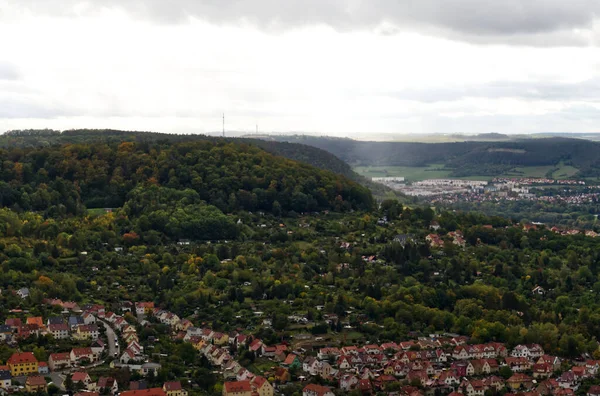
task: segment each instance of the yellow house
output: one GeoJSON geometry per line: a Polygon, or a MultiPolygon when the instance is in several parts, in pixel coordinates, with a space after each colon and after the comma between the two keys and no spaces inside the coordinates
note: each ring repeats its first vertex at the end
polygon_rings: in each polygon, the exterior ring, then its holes
{"type": "Polygon", "coordinates": [[[47,392],[47,385],[46,381],[44,377],[39,375],[35,375],[33,376],[28,376],[26,380],[25,385],[27,392],[30,393],[47,392]]]}
{"type": "Polygon", "coordinates": [[[172,382],[165,382],[163,386],[163,389],[167,396],[187,396],[188,394],[187,390],[183,389],[180,381],[176,381],[172,382]]]}
{"type": "Polygon", "coordinates": [[[21,353],[15,353],[8,359],[7,364],[9,367],[12,376],[20,376],[27,375],[31,373],[38,373],[38,362],[33,353],[29,352],[23,352],[21,353]]]}
{"type": "Polygon", "coordinates": [[[273,387],[265,378],[260,376],[256,376],[251,380],[251,384],[254,391],[260,396],[274,396],[274,391],[273,387]]]}
{"type": "Polygon", "coordinates": [[[223,345],[227,345],[229,341],[229,337],[227,334],[223,333],[215,333],[213,336],[213,341],[214,345],[218,345],[219,346],[223,345]]]}
{"type": "Polygon", "coordinates": [[[198,337],[193,337],[195,338],[190,340],[196,350],[199,350],[203,348],[206,344],[206,343],[202,338],[198,337]]]}

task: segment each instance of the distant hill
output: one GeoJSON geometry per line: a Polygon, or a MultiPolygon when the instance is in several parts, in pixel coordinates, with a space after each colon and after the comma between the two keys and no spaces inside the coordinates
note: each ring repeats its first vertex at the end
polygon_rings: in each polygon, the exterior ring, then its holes
{"type": "MultiPolygon", "coordinates": [[[[4,149],[0,150],[2,169],[0,173],[0,206],[37,210],[50,207],[55,211],[79,214],[83,205],[89,208],[120,207],[137,197],[147,206],[158,199],[153,195],[143,194],[144,190],[153,186],[178,191],[194,191],[194,203],[202,200],[226,213],[237,210],[277,210],[302,212],[328,210],[370,209],[374,201],[368,189],[343,176],[271,154],[255,146],[241,142],[196,136],[193,140],[142,139],[155,136],[129,133],[101,135],[105,142],[94,140],[93,135],[79,132],[63,135],[49,134],[51,146],[4,149]],[[69,136],[79,143],[57,144],[61,139],[68,140],[69,136]]],[[[14,133],[9,139],[23,137],[14,133]]],[[[176,199],[187,199],[185,193],[176,199]]]]}
{"type": "Polygon", "coordinates": [[[475,141],[444,143],[375,142],[325,137],[303,136],[279,136],[272,139],[310,145],[328,151],[353,166],[425,166],[431,164],[442,164],[453,170],[453,176],[485,175],[496,175],[515,167],[530,166],[552,166],[562,162],[578,169],[580,177],[593,177],[600,176],[600,143],[581,139],[553,138],[524,139],[513,141],[475,141]]]}

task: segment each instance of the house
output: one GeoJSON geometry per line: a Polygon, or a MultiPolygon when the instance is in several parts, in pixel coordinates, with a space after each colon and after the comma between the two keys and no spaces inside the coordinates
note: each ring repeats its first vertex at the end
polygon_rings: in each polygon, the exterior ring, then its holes
{"type": "Polygon", "coordinates": [[[94,340],[98,339],[99,335],[98,325],[92,324],[90,325],[81,325],[77,326],[73,338],[79,340],[94,340]]]}
{"type": "Polygon", "coordinates": [[[335,395],[330,388],[323,386],[315,384],[310,384],[306,386],[305,386],[302,392],[302,396],[335,396],[335,395]]]}
{"type": "Polygon", "coordinates": [[[8,359],[7,364],[13,377],[39,373],[38,372],[38,362],[33,353],[29,352],[22,352],[18,353],[15,353],[8,359]]]}
{"type": "Polygon", "coordinates": [[[151,371],[156,376],[161,367],[161,365],[157,363],[143,363],[139,371],[139,375],[145,376],[149,374],[151,371]]]}
{"type": "Polygon", "coordinates": [[[252,396],[252,389],[250,381],[246,380],[244,381],[237,381],[225,382],[223,386],[223,396],[252,396]]]}
{"type": "Polygon", "coordinates": [[[88,363],[95,362],[97,358],[90,347],[85,347],[83,348],[73,348],[70,353],[70,359],[72,363],[79,363],[83,364],[88,363]]]}
{"type": "Polygon", "coordinates": [[[542,378],[542,379],[547,378],[548,378],[552,375],[553,369],[552,365],[551,365],[547,363],[537,363],[532,366],[533,373],[533,377],[537,379],[542,378]]]}
{"type": "Polygon", "coordinates": [[[89,312],[85,312],[82,316],[83,321],[85,325],[89,325],[97,323],[96,322],[96,318],[93,314],[89,312]]]}
{"type": "Polygon", "coordinates": [[[0,389],[8,389],[12,384],[12,376],[9,370],[0,370],[0,389]]]}
{"type": "Polygon", "coordinates": [[[355,375],[345,374],[340,378],[339,383],[339,388],[344,391],[348,392],[355,388],[356,385],[358,384],[359,380],[355,375]]]}
{"type": "Polygon", "coordinates": [[[253,390],[253,393],[257,393],[260,396],[274,396],[274,388],[264,377],[260,376],[255,376],[251,381],[251,386],[253,390]]]}
{"type": "Polygon", "coordinates": [[[291,376],[289,372],[286,368],[281,367],[277,367],[275,370],[274,375],[275,380],[281,383],[285,383],[289,381],[291,378],[291,376]]]}
{"type": "Polygon", "coordinates": [[[84,323],[83,317],[79,316],[70,316],[68,319],[68,323],[70,328],[73,329],[80,325],[83,325],[84,323]]]}
{"type": "Polygon", "coordinates": [[[166,394],[168,396],[187,396],[188,392],[183,388],[180,381],[174,381],[170,382],[165,382],[163,385],[163,390],[166,394]]]}
{"type": "Polygon", "coordinates": [[[43,375],[44,374],[48,374],[49,372],[49,367],[47,362],[39,362],[38,365],[38,373],[43,375]]]}
{"type": "Polygon", "coordinates": [[[96,385],[96,389],[102,394],[107,393],[116,394],[118,391],[118,386],[117,382],[114,378],[110,377],[100,377],[96,385]]]}
{"type": "Polygon", "coordinates": [[[529,389],[533,387],[533,379],[525,374],[520,373],[516,373],[509,378],[506,382],[507,387],[514,390],[518,390],[522,388],[529,389]]]}
{"type": "Polygon", "coordinates": [[[29,297],[30,293],[28,288],[20,288],[16,293],[20,298],[24,299],[28,297],[29,297]]]}
{"type": "Polygon", "coordinates": [[[23,324],[20,318],[7,318],[5,321],[5,325],[10,327],[14,330],[16,330],[20,328],[23,324]]]}
{"type": "Polygon", "coordinates": [[[141,359],[141,357],[136,354],[132,349],[126,349],[121,356],[119,360],[121,363],[126,364],[137,361],[141,359]]]}
{"type": "Polygon", "coordinates": [[[590,387],[586,395],[587,396],[600,396],[600,386],[596,385],[590,387]]]}
{"type": "Polygon", "coordinates": [[[0,341],[10,341],[12,338],[13,334],[13,330],[10,326],[4,325],[0,325],[0,341]]]}
{"type": "Polygon", "coordinates": [[[133,390],[125,391],[120,393],[119,396],[166,396],[166,394],[162,388],[148,388],[150,389],[145,389],[133,390]]]}
{"type": "Polygon", "coordinates": [[[537,295],[544,296],[546,292],[544,288],[540,286],[536,286],[536,287],[532,289],[532,294],[537,295]]]}
{"type": "Polygon", "coordinates": [[[148,385],[146,381],[145,380],[142,380],[138,381],[130,381],[129,385],[129,389],[132,390],[144,390],[148,389],[148,385]]]}
{"type": "Polygon", "coordinates": [[[82,387],[87,389],[91,383],[92,382],[91,378],[87,372],[81,371],[77,371],[72,374],[71,379],[71,380],[75,387],[76,389],[78,386],[78,384],[82,384],[82,387]]]}
{"type": "Polygon", "coordinates": [[[55,371],[62,370],[71,366],[72,361],[69,353],[53,353],[49,355],[48,363],[50,370],[55,371]]]}
{"type": "Polygon", "coordinates": [[[151,314],[154,309],[154,302],[136,302],[135,305],[136,314],[140,315],[147,314],[151,314]]]}
{"type": "Polygon", "coordinates": [[[293,368],[300,368],[302,365],[297,355],[293,354],[288,354],[284,361],[283,360],[282,364],[284,367],[293,368]]]}
{"type": "Polygon", "coordinates": [[[505,363],[510,367],[513,372],[521,372],[529,370],[531,367],[531,363],[527,358],[523,357],[508,357],[506,358],[505,359],[505,363]]]}
{"type": "Polygon", "coordinates": [[[44,324],[42,317],[28,317],[26,320],[26,324],[29,325],[36,325],[40,328],[44,328],[45,327],[44,324]]]}
{"type": "Polygon", "coordinates": [[[393,241],[399,243],[404,247],[407,243],[411,243],[414,242],[414,238],[413,235],[407,234],[399,234],[394,237],[393,241]]]}
{"type": "Polygon", "coordinates": [[[521,357],[529,359],[536,359],[545,354],[541,346],[537,344],[530,344],[528,345],[518,345],[512,350],[511,355],[513,357],[521,357]]]}
{"type": "Polygon", "coordinates": [[[213,343],[218,346],[227,345],[229,341],[229,337],[228,335],[224,333],[217,332],[213,334],[213,343]]]}
{"type": "Polygon", "coordinates": [[[70,335],[69,331],[69,327],[67,324],[63,323],[58,323],[60,324],[51,324],[48,326],[48,330],[52,335],[54,339],[68,339],[70,335]]]}
{"type": "Polygon", "coordinates": [[[39,375],[31,375],[33,376],[28,376],[25,383],[25,387],[28,393],[42,393],[47,392],[47,385],[46,381],[44,377],[39,375]]]}

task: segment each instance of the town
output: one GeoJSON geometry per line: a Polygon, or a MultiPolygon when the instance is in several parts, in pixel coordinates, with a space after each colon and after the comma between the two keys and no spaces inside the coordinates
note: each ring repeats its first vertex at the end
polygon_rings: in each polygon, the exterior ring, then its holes
{"type": "MultiPolygon", "coordinates": [[[[584,381],[596,378],[600,375],[600,356],[582,356],[578,359],[568,360],[546,354],[539,344],[517,345],[510,350],[502,343],[471,344],[468,337],[455,334],[433,334],[415,339],[378,344],[334,345],[314,347],[323,343],[319,336],[301,346],[288,343],[268,345],[248,332],[235,331],[228,334],[215,331],[207,327],[196,327],[189,319],[182,319],[174,313],[155,307],[153,302],[121,302],[119,314],[107,310],[102,305],[87,305],[80,308],[77,304],[58,300],[45,300],[47,305],[61,308],[64,315],[45,318],[19,315],[6,319],[0,329],[0,340],[15,347],[32,337],[49,336],[56,340],[70,340],[80,346],[61,352],[50,353],[47,361],[39,361],[33,352],[15,352],[0,369],[0,394],[71,391],[77,396],[98,396],[102,394],[129,396],[187,396],[186,382],[168,380],[160,387],[147,387],[158,374],[160,364],[149,361],[149,356],[138,337],[136,327],[147,327],[159,323],[171,327],[171,337],[189,344],[216,369],[224,382],[222,396],[241,396],[287,394],[287,384],[299,383],[303,396],[332,396],[342,393],[369,395],[384,393],[390,395],[455,395],[481,396],[498,392],[526,395],[574,395],[584,381]],[[135,374],[135,380],[124,383],[113,377],[93,378],[87,371],[100,365],[106,365],[135,374]],[[238,362],[237,355],[250,354],[253,359],[265,361],[268,367],[262,375],[254,373],[238,362]],[[134,325],[127,322],[123,315],[136,319],[134,325]],[[124,346],[119,348],[119,338],[124,346]],[[82,348],[82,342],[90,345],[82,348]]],[[[600,386],[592,386],[586,394],[590,396],[600,395],[600,386]]],[[[327,314],[327,323],[332,324],[339,320],[335,314],[327,314]]],[[[308,322],[307,317],[291,317],[295,321],[308,322]]],[[[544,289],[536,288],[531,292],[542,294],[544,289]]],[[[452,236],[460,242],[458,233],[452,236]]]]}

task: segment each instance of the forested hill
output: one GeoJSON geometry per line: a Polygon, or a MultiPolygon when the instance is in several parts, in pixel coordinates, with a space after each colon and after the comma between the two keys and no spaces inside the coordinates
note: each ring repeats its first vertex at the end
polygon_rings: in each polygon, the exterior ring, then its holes
{"type": "Polygon", "coordinates": [[[344,176],[368,188],[376,195],[380,197],[390,195],[404,198],[387,187],[370,180],[354,172],[349,165],[329,152],[309,145],[250,138],[229,138],[211,137],[203,135],[186,135],[131,131],[107,130],[90,130],[83,129],[79,130],[56,131],[52,130],[28,130],[10,131],[0,136],[0,147],[9,148],[24,148],[47,147],[66,144],[119,143],[123,141],[134,141],[139,143],[152,142],[189,142],[201,140],[239,142],[260,147],[270,153],[303,163],[344,176]]]}
{"type": "Polygon", "coordinates": [[[480,142],[474,141],[450,143],[367,142],[348,139],[310,136],[278,136],[269,138],[314,146],[330,152],[351,165],[376,166],[424,166],[430,164],[443,164],[447,167],[454,169],[454,176],[462,176],[472,174],[496,174],[516,166],[538,166],[555,165],[562,161],[579,169],[579,176],[600,176],[600,143],[579,139],[555,138],[526,139],[507,142],[480,142]]]}
{"type": "Polygon", "coordinates": [[[290,211],[300,212],[326,210],[369,209],[374,202],[368,189],[342,176],[270,154],[254,146],[214,139],[190,142],[166,143],[145,141],[139,142],[72,144],[42,148],[16,148],[0,150],[0,205],[28,210],[70,213],[81,213],[84,205],[91,208],[120,207],[136,196],[139,187],[157,186],[177,191],[189,191],[188,195],[179,197],[194,203],[204,201],[224,212],[237,210],[290,211]]]}

